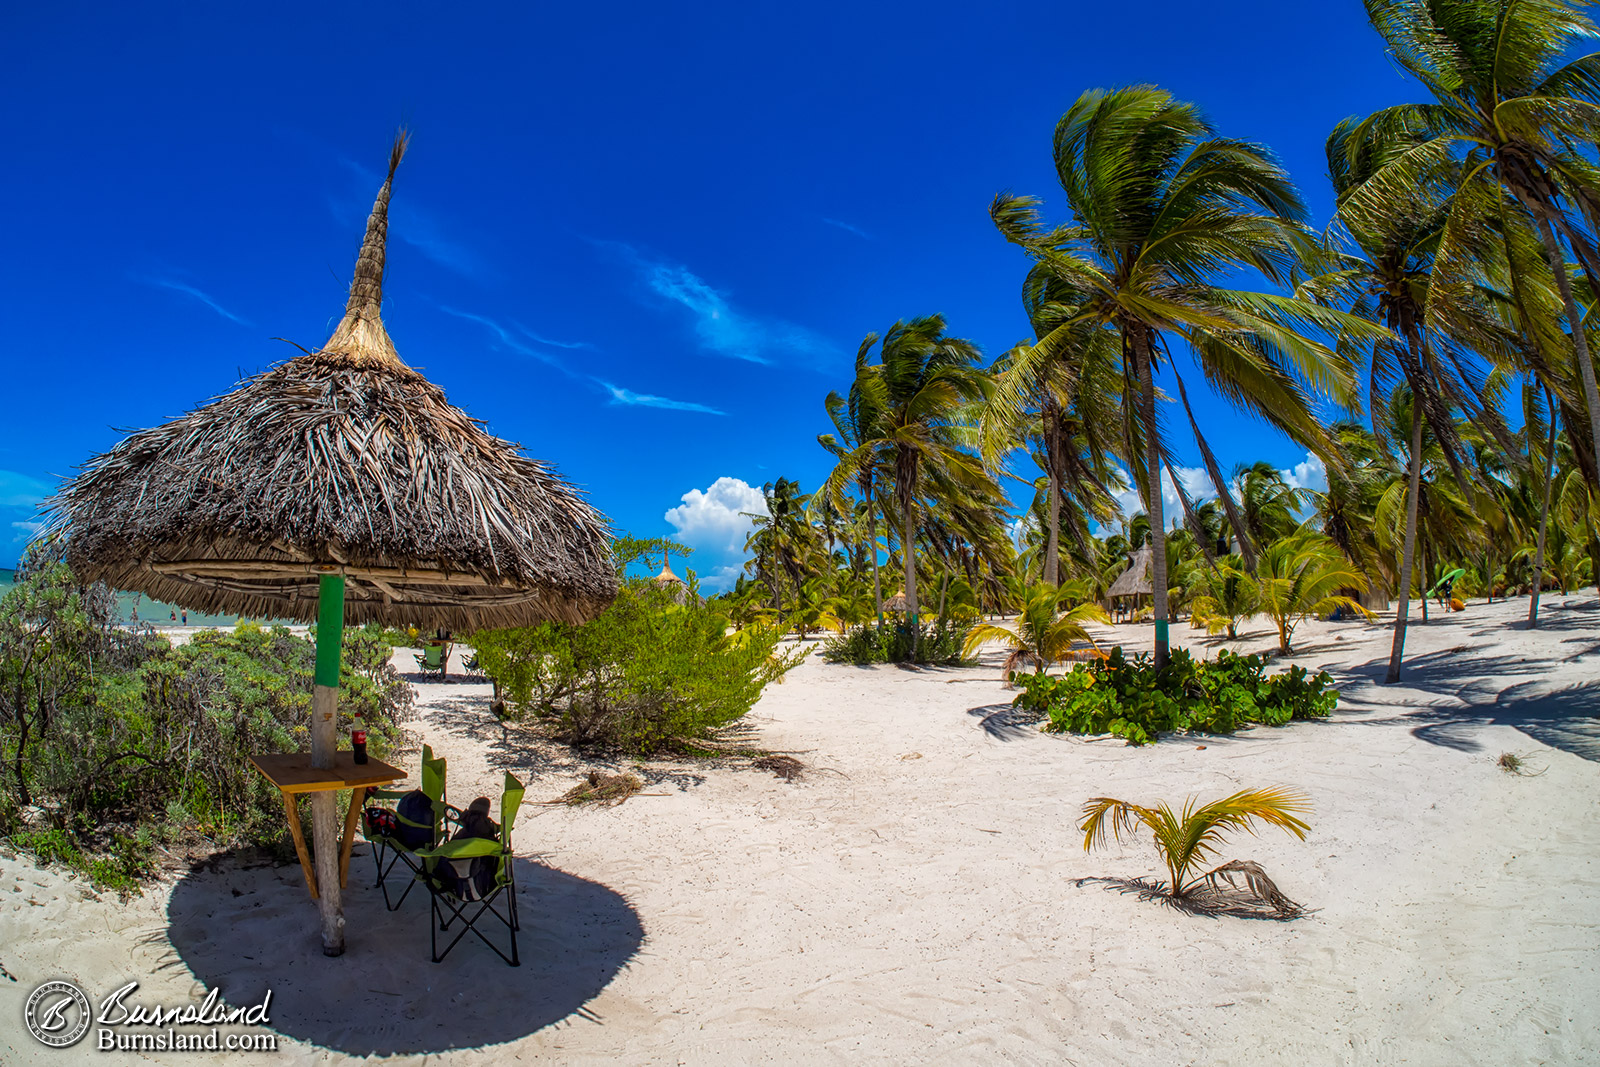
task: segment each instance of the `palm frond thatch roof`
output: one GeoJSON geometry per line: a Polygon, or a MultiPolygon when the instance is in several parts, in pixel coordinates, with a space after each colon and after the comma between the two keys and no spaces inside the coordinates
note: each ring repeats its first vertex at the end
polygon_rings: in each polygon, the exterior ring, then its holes
{"type": "Polygon", "coordinates": [[[613,599],[617,586],[607,521],[548,465],[532,459],[448,402],[442,390],[402,363],[379,317],[391,182],[407,143],[402,132],[369,219],[344,317],[324,346],[278,365],[180,418],[133,435],[87,463],[46,506],[49,533],[64,535],[64,556],[78,576],[200,611],[308,620],[315,616],[320,574],[346,576],[346,621],[472,629],[591,618],[613,599]]]}
{"type": "Polygon", "coordinates": [[[903,591],[900,591],[888,598],[883,603],[884,610],[902,612],[907,610],[909,606],[909,602],[903,591]]]}
{"type": "Polygon", "coordinates": [[[1130,567],[1115,580],[1107,592],[1108,598],[1142,595],[1151,595],[1153,591],[1151,572],[1152,568],[1152,549],[1147,545],[1139,548],[1134,555],[1130,567]]]}

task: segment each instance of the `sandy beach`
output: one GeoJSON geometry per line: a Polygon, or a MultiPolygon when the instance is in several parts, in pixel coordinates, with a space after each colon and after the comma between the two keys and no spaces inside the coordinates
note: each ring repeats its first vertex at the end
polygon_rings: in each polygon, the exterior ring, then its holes
{"type": "MultiPolygon", "coordinates": [[[[810,660],[768,691],[747,720],[756,744],[796,755],[808,768],[803,780],[701,763],[645,763],[646,792],[613,809],[546,807],[589,768],[616,769],[549,745],[526,746],[487,714],[488,686],[462,677],[420,684],[416,735],[448,758],[452,801],[497,794],[503,769],[527,780],[529,801],[517,826],[523,967],[509,969],[482,946],[464,942],[442,965],[429,963],[425,897],[387,914],[371,884],[371,856],[358,844],[346,897],[348,952],[326,960],[298,868],[215,863],[123,903],[23,859],[0,860],[0,1063],[61,1064],[73,1057],[38,1046],[21,1027],[24,998],[42,980],[67,977],[95,995],[136,979],[147,1000],[172,1003],[217,986],[231,1003],[254,1003],[270,988],[279,1062],[510,1063],[1571,1064],[1600,1063],[1600,608],[1589,593],[1547,597],[1541,629],[1525,630],[1526,600],[1470,607],[1411,627],[1406,681],[1380,686],[1390,631],[1364,622],[1304,624],[1294,661],[1334,671],[1344,695],[1332,720],[1220,737],[1172,736],[1149,748],[1044,734],[1012,713],[992,652],[978,669],[851,668],[810,660]],[[1121,881],[1162,875],[1149,839],[1086,855],[1074,823],[1088,796],[1174,801],[1273,784],[1304,790],[1315,806],[1306,843],[1278,833],[1232,839],[1223,857],[1256,859],[1310,914],[1291,923],[1190,915],[1131,893],[1121,881]],[[1524,755],[1534,775],[1513,776],[1494,765],[1502,751],[1524,755]]],[[[106,1054],[94,1062],[210,1062],[205,1054],[106,1054]]],[[[1274,640],[1259,618],[1231,648],[1265,650],[1274,640]]],[[[1147,626],[1100,629],[1132,650],[1150,638],[1147,626]]],[[[1180,626],[1175,641],[1209,652],[1222,643],[1180,626]]]]}

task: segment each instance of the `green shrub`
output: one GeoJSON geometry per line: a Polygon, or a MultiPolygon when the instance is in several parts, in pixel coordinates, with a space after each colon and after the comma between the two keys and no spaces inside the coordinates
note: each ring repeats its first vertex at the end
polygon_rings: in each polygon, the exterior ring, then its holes
{"type": "Polygon", "coordinates": [[[470,639],[484,671],[496,684],[512,718],[530,713],[552,725],[557,736],[571,744],[603,746],[641,755],[706,736],[747,714],[769,682],[777,681],[808,654],[806,650],[776,651],[782,634],[775,628],[754,626],[729,635],[723,612],[692,600],[678,605],[668,593],[643,583],[630,583],[598,618],[579,626],[551,622],[537,627],[482,631],[470,639]]]}
{"type": "MultiPolygon", "coordinates": [[[[124,889],[149,873],[155,843],[197,837],[220,849],[250,842],[281,850],[286,833],[280,796],[247,762],[248,754],[307,749],[315,645],[284,628],[242,623],[232,632],[200,631],[180,648],[157,636],[136,634],[115,625],[112,599],[101,590],[80,588],[64,565],[32,557],[21,582],[0,599],[0,835],[43,861],[69,864],[102,884],[124,889]]],[[[340,697],[341,731],[364,724],[373,753],[381,758],[397,743],[413,700],[412,690],[388,664],[390,648],[377,632],[355,628],[346,632],[340,697]]]]}
{"type": "Polygon", "coordinates": [[[850,628],[844,635],[824,641],[820,653],[827,662],[860,665],[882,663],[912,663],[949,666],[969,666],[976,662],[963,654],[967,626],[954,619],[940,618],[931,623],[919,624],[920,633],[913,653],[913,629],[905,623],[868,624],[850,628]]]}
{"type": "Polygon", "coordinates": [[[1104,661],[1079,666],[1062,676],[1026,675],[1018,677],[1023,690],[1013,705],[1048,716],[1046,731],[1123,736],[1130,744],[1149,744],[1163,732],[1186,730],[1224,735],[1251,724],[1279,726],[1295,720],[1326,717],[1336,705],[1338,692],[1330,688],[1332,678],[1324,671],[1312,677],[1299,665],[1271,678],[1265,674],[1266,656],[1241,656],[1222,650],[1215,661],[1195,661],[1185,649],[1173,649],[1166,666],[1156,669],[1144,653],[1129,661],[1118,646],[1104,661]]]}

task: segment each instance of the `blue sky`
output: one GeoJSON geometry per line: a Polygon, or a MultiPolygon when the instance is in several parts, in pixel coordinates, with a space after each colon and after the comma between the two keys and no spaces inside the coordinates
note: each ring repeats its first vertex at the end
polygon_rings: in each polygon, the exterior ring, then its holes
{"type": "MultiPolygon", "coordinates": [[[[274,336],[317,347],[340,315],[364,220],[397,123],[415,135],[394,195],[384,318],[403,358],[444,387],[451,399],[582,486],[619,527],[643,536],[682,532],[707,577],[737,564],[737,516],[754,486],[783,474],[813,488],[826,472],[824,394],[843,385],[859,339],[901,318],[936,312],[993,357],[1028,334],[1017,296],[1025,261],[992,230],[986,206],[1001,188],[1039,194],[1061,215],[1049,152],[1053,123],[1084,88],[1153,82],[1203,106],[1222,132],[1267,143],[1292,171],[1321,223],[1329,209],[1321,145],[1337,119],[1419,95],[1386,58],[1357,2],[1104,4],[496,5],[12,5],[0,19],[0,128],[11,164],[0,170],[0,339],[8,418],[0,440],[0,567],[16,559],[39,495],[126,430],[171,418],[294,352],[274,336]]],[[[1196,402],[1224,464],[1261,458],[1293,470],[1305,452],[1207,395],[1196,402]]]]}

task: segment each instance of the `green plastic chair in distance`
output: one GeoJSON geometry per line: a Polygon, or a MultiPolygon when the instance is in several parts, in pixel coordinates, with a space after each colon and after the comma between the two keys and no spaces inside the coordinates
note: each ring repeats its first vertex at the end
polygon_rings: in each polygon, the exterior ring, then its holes
{"type": "MultiPolygon", "coordinates": [[[[414,822],[393,811],[397,825],[395,833],[387,833],[373,823],[370,813],[363,811],[363,832],[367,840],[373,844],[377,875],[375,886],[382,891],[387,911],[397,910],[418,880],[424,880],[426,863],[419,850],[434,847],[446,839],[451,816],[459,818],[459,811],[446,802],[447,761],[443,758],[433,758],[431,746],[424,745],[420,767],[421,790],[431,803],[432,819],[430,825],[414,822]],[[402,860],[413,876],[397,899],[391,900],[388,880],[395,863],[402,860]],[[399,836],[400,828],[425,829],[428,833],[428,842],[416,847],[408,846],[399,836]]],[[[368,789],[368,798],[396,803],[410,790],[368,789]]]]}
{"type": "Polygon", "coordinates": [[[506,772],[500,810],[499,839],[477,838],[457,838],[417,853],[429,862],[425,879],[432,901],[431,945],[434,963],[440,962],[470,931],[512,966],[520,966],[516,936],[521,924],[517,915],[512,844],[512,829],[525,792],[524,784],[506,772]],[[471,894],[477,893],[471,875],[472,861],[480,857],[496,857],[493,885],[480,897],[470,899],[451,887],[468,886],[471,894]],[[507,954],[476,926],[490,914],[507,928],[511,955],[507,954]],[[439,935],[459,920],[462,927],[441,953],[438,945],[439,935]],[[444,879],[442,865],[462,860],[451,868],[458,873],[456,879],[444,879]],[[503,899],[503,908],[495,906],[503,899]]]}
{"type": "Polygon", "coordinates": [[[442,678],[446,676],[449,649],[449,645],[429,644],[424,647],[422,653],[416,657],[419,669],[424,675],[436,673],[442,678]]]}

